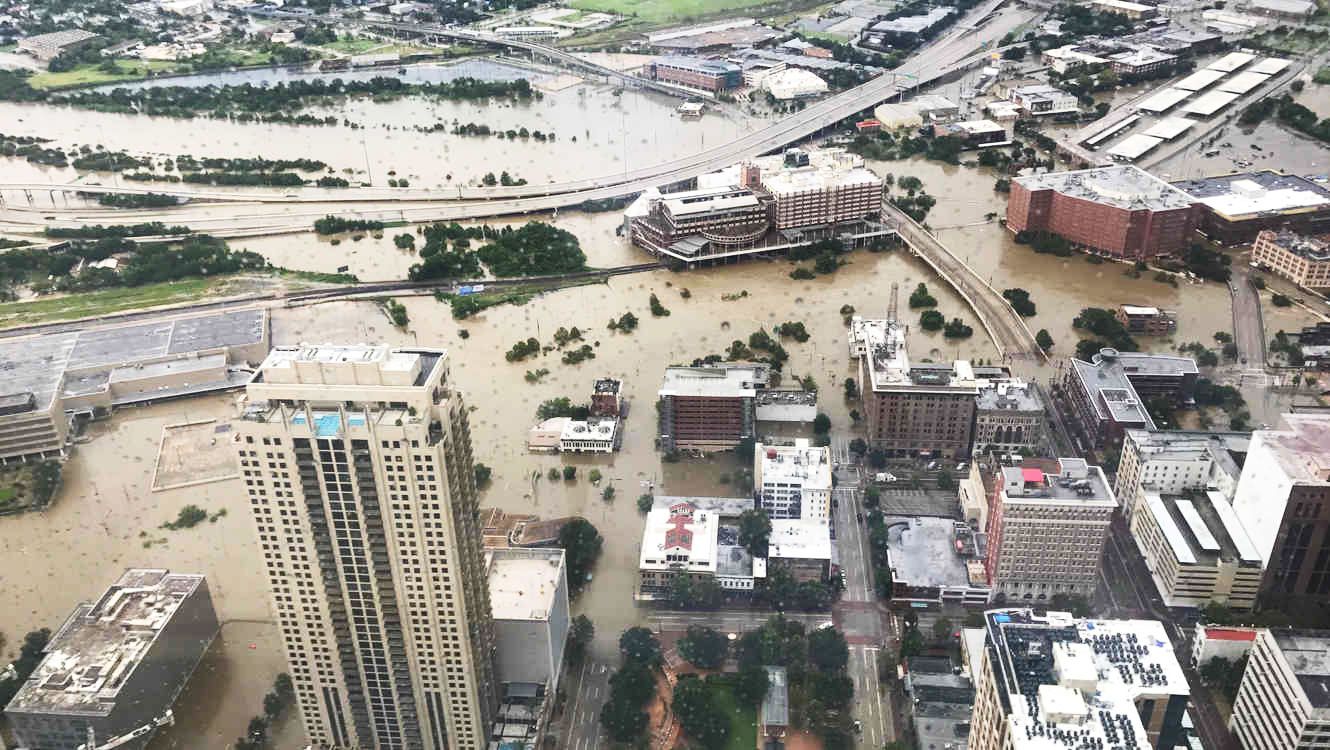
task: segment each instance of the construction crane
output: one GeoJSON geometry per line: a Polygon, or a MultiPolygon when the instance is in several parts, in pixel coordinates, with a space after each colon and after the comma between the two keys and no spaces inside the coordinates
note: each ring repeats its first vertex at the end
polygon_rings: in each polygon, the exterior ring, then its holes
{"type": "Polygon", "coordinates": [[[147,735],[161,727],[174,724],[173,710],[167,709],[164,714],[148,723],[125,734],[114,738],[103,744],[98,744],[94,728],[90,725],[87,730],[87,742],[79,746],[76,750],[112,750],[147,735]]]}

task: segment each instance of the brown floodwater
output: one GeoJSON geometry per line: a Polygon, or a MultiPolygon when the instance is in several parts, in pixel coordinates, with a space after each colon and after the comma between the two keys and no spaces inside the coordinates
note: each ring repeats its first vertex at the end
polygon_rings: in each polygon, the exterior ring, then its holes
{"type": "MultiPolygon", "coordinates": [[[[545,294],[521,306],[498,306],[459,323],[446,305],[426,296],[403,299],[412,321],[407,331],[396,330],[372,303],[339,302],[274,311],[273,343],[372,341],[445,347],[454,359],[453,372],[472,409],[475,456],[495,470],[483,504],[548,517],[583,514],[605,536],[605,552],[589,588],[574,605],[597,623],[596,652],[608,658],[620,630],[643,619],[630,603],[642,524],[635,498],[649,487],[670,494],[737,492],[719,480],[737,469],[731,456],[663,463],[654,450],[655,394],[664,367],[725,350],[731,341],[786,321],[803,321],[813,338],[802,344],[787,340],[787,375],[812,375],[823,391],[819,406],[839,429],[848,425],[851,407],[841,396],[844,377],[852,376],[840,310],[847,303],[864,315],[885,315],[893,283],[900,287],[902,313],[913,320],[903,301],[917,283],[927,283],[946,317],[962,317],[976,329],[974,338],[957,343],[915,330],[908,343],[913,357],[992,359],[997,354],[973,315],[950,289],[908,253],[855,253],[835,275],[793,282],[787,262],[756,261],[675,274],[663,270],[545,294]],[[586,401],[593,381],[602,376],[622,377],[630,407],[623,450],[612,456],[559,457],[526,453],[525,438],[539,402],[559,395],[586,401]],[[548,344],[559,326],[579,326],[598,356],[580,365],[564,365],[557,351],[518,364],[502,357],[515,341],[533,335],[548,344]],[[594,466],[616,487],[617,498],[607,503],[584,476],[594,466]],[[610,332],[604,324],[630,310],[642,323],[631,336],[610,332]],[[547,469],[566,463],[581,467],[575,482],[548,481],[547,469]],[[647,300],[654,291],[672,315],[652,318],[647,300]],[[538,383],[527,383],[523,374],[541,367],[551,372],[538,383]]],[[[11,650],[29,628],[57,626],[77,602],[96,596],[123,567],[147,565],[207,573],[220,618],[228,623],[178,707],[179,724],[156,739],[153,748],[223,748],[242,731],[284,660],[268,611],[268,593],[241,487],[233,479],[181,490],[151,492],[153,463],[162,426],[191,419],[231,417],[234,396],[214,396],[122,412],[95,427],[69,463],[64,493],[47,513],[0,520],[0,554],[24,564],[0,570],[0,625],[11,650]],[[229,512],[214,523],[175,533],[158,529],[187,503],[229,512]]],[[[550,94],[540,103],[486,107],[467,103],[353,102],[343,108],[352,120],[371,123],[366,130],[175,120],[82,112],[44,105],[0,104],[5,133],[52,136],[60,146],[86,142],[137,153],[318,158],[384,185],[390,169],[420,185],[438,185],[504,169],[534,181],[588,177],[659,162],[736,136],[745,119],[710,115],[697,122],[679,123],[668,99],[594,86],[578,86],[550,94]],[[546,144],[470,139],[399,128],[455,119],[556,131],[559,141],[546,144]]],[[[878,172],[918,176],[938,201],[928,220],[948,245],[996,288],[1024,287],[1038,307],[1031,329],[1048,328],[1064,357],[1079,338],[1070,321],[1082,307],[1138,303],[1179,310],[1179,331],[1172,341],[1148,342],[1160,351],[1231,327],[1227,288],[1215,283],[1172,285],[1125,276],[1125,265],[1039,255],[1015,242],[990,214],[1002,215],[1006,205],[990,171],[914,160],[871,164],[878,172]]],[[[403,228],[335,245],[310,233],[235,241],[287,268],[331,272],[344,265],[364,280],[401,279],[416,257],[391,245],[403,228]]],[[[638,263],[649,258],[615,234],[621,214],[566,211],[540,217],[577,234],[593,267],[638,263]]],[[[73,171],[38,167],[16,159],[0,159],[0,181],[69,180],[73,171]]],[[[1247,386],[1254,422],[1274,423],[1291,398],[1247,386]]],[[[1305,309],[1267,310],[1267,331],[1296,328],[1316,318],[1305,309]]],[[[289,721],[278,730],[280,747],[297,746],[299,729],[289,721]]],[[[1022,373],[1046,379],[1055,371],[1045,367],[1022,373]]]]}

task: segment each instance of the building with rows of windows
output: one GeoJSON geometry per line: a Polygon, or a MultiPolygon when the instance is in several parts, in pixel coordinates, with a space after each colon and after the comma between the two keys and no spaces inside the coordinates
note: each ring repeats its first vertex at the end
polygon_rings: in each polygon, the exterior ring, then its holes
{"type": "Polygon", "coordinates": [[[473,749],[486,747],[498,702],[494,634],[481,540],[467,411],[450,379],[448,353],[437,349],[358,345],[303,345],[273,349],[249,385],[235,429],[235,444],[270,583],[273,604],[308,741],[318,747],[473,749]]]}

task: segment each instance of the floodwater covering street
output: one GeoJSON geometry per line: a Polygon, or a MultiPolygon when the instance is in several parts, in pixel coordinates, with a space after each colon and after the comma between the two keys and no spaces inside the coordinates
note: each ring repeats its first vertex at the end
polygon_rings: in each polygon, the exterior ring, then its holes
{"type": "MultiPolygon", "coordinates": [[[[655,448],[656,394],[664,367],[724,352],[732,342],[788,321],[805,323],[808,342],[782,341],[790,355],[783,377],[811,376],[820,388],[819,409],[844,431],[857,404],[842,399],[844,379],[859,376],[848,356],[842,308],[867,316],[885,316],[893,284],[899,288],[901,313],[911,325],[909,349],[913,359],[998,359],[996,350],[963,300],[905,249],[879,253],[856,251],[836,273],[796,282],[786,260],[756,260],[683,272],[653,271],[541,294],[525,304],[496,306],[460,322],[433,296],[402,297],[411,323],[396,329],[372,301],[272,308],[272,344],[370,342],[447,348],[457,385],[468,401],[475,457],[495,472],[481,505],[546,517],[584,515],[605,537],[604,553],[575,609],[596,622],[595,659],[611,659],[619,631],[646,620],[646,611],[630,605],[643,523],[635,501],[641,493],[726,495],[739,492],[732,477],[741,469],[730,455],[663,463],[655,448]],[[630,407],[622,452],[603,456],[536,455],[524,445],[540,402],[557,396],[587,402],[595,378],[621,377],[630,407]],[[578,365],[564,364],[557,350],[514,364],[502,356],[514,343],[532,336],[549,346],[556,328],[578,326],[596,357],[578,365]],[[921,331],[905,300],[919,283],[926,283],[944,315],[973,325],[975,336],[959,342],[921,331]],[[631,335],[608,330],[606,322],[632,311],[642,322],[631,335]],[[576,481],[548,480],[547,471],[562,464],[579,467],[576,481]],[[671,314],[654,318],[647,303],[654,292],[671,314]],[[592,467],[605,475],[599,487],[586,478],[592,467]],[[617,488],[614,501],[601,500],[605,483],[617,488]],[[550,371],[529,383],[527,371],[550,371]]],[[[69,460],[60,499],[46,512],[0,518],[0,556],[12,563],[0,570],[0,627],[8,653],[29,629],[58,626],[78,602],[97,596],[123,567],[138,566],[205,572],[224,629],[176,709],[178,723],[153,739],[152,750],[221,750],[241,734],[285,660],[269,608],[267,581],[242,485],[234,478],[178,489],[152,490],[160,439],[165,425],[235,417],[235,393],[123,410],[92,426],[69,460]],[[188,530],[162,529],[187,503],[199,506],[215,517],[188,530]]],[[[402,99],[386,102],[353,99],[335,108],[310,110],[364,126],[309,127],[97,113],[44,104],[0,103],[0,130],[9,135],[40,135],[67,149],[79,143],[138,154],[321,159],[339,174],[384,187],[391,174],[417,187],[475,183],[485,172],[507,172],[535,183],[590,177],[661,163],[735,138],[764,117],[727,106],[696,121],[679,120],[674,99],[594,83],[551,87],[540,100],[519,104],[402,99]],[[554,142],[465,137],[445,132],[456,122],[554,132],[554,142]],[[442,121],[444,132],[421,132],[442,121]]],[[[869,163],[877,173],[918,177],[937,202],[926,220],[944,243],[996,289],[1025,288],[1038,308],[1028,327],[1048,330],[1055,341],[1052,366],[1013,362],[1017,374],[1048,381],[1080,338],[1071,321],[1082,308],[1145,304],[1178,311],[1178,332],[1169,340],[1142,339],[1143,348],[1164,351],[1232,329],[1229,289],[1216,282],[1166,284],[1123,264],[1037,254],[1000,226],[1007,198],[992,188],[996,176],[989,169],[915,160],[869,163]]],[[[417,229],[408,225],[356,240],[303,233],[231,241],[234,248],[258,252],[274,265],[301,271],[348,271],[365,281],[402,279],[418,257],[393,245],[393,236],[417,229]]],[[[622,213],[564,212],[490,222],[548,221],[577,235],[592,267],[614,267],[653,260],[617,233],[622,213]]],[[[77,172],[0,156],[0,181],[68,182],[77,172]]],[[[1292,397],[1244,381],[1253,423],[1275,424],[1292,397]]],[[[511,76],[521,69],[470,60],[459,67],[411,68],[414,76],[511,76]]],[[[1321,319],[1301,306],[1265,310],[1266,337],[1321,319]]],[[[1185,158],[1172,168],[1176,177],[1230,170],[1222,161],[1185,158]]],[[[292,712],[276,731],[273,747],[297,747],[302,733],[292,712]]],[[[1255,140],[1294,140],[1274,124],[1262,124],[1255,140]]],[[[201,80],[230,81],[288,74],[221,73],[201,80]]],[[[1300,142],[1279,149],[1321,170],[1300,142]]],[[[123,178],[101,172],[82,179],[110,185],[123,178]]]]}

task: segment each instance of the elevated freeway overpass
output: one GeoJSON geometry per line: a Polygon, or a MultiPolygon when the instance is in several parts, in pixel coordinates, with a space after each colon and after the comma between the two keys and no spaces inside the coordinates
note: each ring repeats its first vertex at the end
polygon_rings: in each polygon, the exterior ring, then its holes
{"type": "MultiPolygon", "coordinates": [[[[129,194],[162,193],[204,202],[264,204],[299,215],[301,204],[335,206],[338,215],[370,217],[372,213],[399,211],[409,214],[412,221],[482,218],[512,213],[537,212],[578,205],[585,201],[630,196],[646,189],[679,182],[803,140],[894,97],[957,74],[989,58],[997,49],[975,52],[986,42],[976,30],[959,25],[920,49],[900,67],[852,89],[810,104],[803,110],[723,144],[669,162],[609,175],[553,183],[503,187],[293,189],[287,190],[232,192],[178,184],[134,186],[22,183],[0,184],[0,198],[11,212],[24,209],[23,191],[129,194]]],[[[187,209],[118,211],[121,222],[160,220],[170,223],[189,223],[187,209]]],[[[1007,0],[987,0],[961,20],[990,17],[1007,0]]],[[[573,54],[530,42],[496,39],[492,42],[522,48],[534,46],[580,60],[573,54]]],[[[475,33],[445,30],[454,35],[475,33]]],[[[53,209],[40,209],[48,216],[53,209]]]]}

